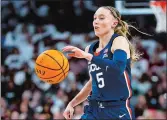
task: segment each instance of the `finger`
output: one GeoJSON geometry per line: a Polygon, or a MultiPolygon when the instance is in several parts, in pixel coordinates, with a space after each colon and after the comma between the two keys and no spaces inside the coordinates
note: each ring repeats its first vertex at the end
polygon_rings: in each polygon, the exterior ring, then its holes
{"type": "Polygon", "coordinates": [[[66,116],[70,114],[70,111],[64,111],[63,115],[66,116]]]}
{"type": "Polygon", "coordinates": [[[74,48],[66,48],[61,51],[65,52],[72,51],[74,48]]]}
{"type": "Polygon", "coordinates": [[[62,51],[67,50],[65,49],[69,48],[69,46],[65,46],[67,47],[62,48],[62,51]]]}
{"type": "Polygon", "coordinates": [[[70,51],[74,52],[78,49],[75,48],[70,51]]]}
{"type": "Polygon", "coordinates": [[[74,57],[75,56],[76,48],[75,48],[69,52],[68,53],[67,55],[71,57],[74,57]]]}
{"type": "Polygon", "coordinates": [[[65,113],[64,116],[66,119],[70,119],[70,114],[69,113],[65,113]]]}
{"type": "Polygon", "coordinates": [[[69,57],[74,57],[75,55],[75,53],[71,53],[67,54],[69,57]]]}
{"type": "Polygon", "coordinates": [[[71,46],[67,46],[63,48],[62,51],[69,51],[75,48],[76,47],[71,46]]]}
{"type": "Polygon", "coordinates": [[[66,119],[66,113],[64,111],[63,115],[66,119]]]}
{"type": "Polygon", "coordinates": [[[68,119],[70,120],[71,119],[70,115],[68,115],[68,119]]]}

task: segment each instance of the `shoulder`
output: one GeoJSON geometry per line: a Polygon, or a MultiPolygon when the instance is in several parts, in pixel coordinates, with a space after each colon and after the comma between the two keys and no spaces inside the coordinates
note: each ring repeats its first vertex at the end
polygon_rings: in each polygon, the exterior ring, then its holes
{"type": "Polygon", "coordinates": [[[112,47],[116,49],[121,49],[126,50],[124,49],[129,49],[129,46],[128,39],[123,36],[119,36],[114,39],[112,47]]]}
{"type": "Polygon", "coordinates": [[[127,54],[127,57],[130,58],[130,48],[129,43],[127,38],[123,36],[119,36],[115,38],[112,45],[111,50],[111,51],[113,54],[115,50],[118,49],[124,50],[127,54]]]}
{"type": "Polygon", "coordinates": [[[114,43],[116,44],[121,43],[128,44],[128,41],[126,37],[122,36],[119,36],[115,38],[113,42],[114,43]]]}

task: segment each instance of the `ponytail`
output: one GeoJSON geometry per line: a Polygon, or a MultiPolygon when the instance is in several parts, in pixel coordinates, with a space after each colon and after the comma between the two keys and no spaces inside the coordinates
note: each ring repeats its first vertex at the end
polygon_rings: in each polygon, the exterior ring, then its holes
{"type": "Polygon", "coordinates": [[[115,28],[114,32],[119,34],[125,37],[125,39],[126,37],[129,44],[130,53],[130,57],[133,63],[134,62],[135,62],[139,60],[142,54],[137,51],[136,52],[136,48],[135,45],[131,43],[127,37],[127,35],[128,35],[132,36],[131,35],[129,32],[129,25],[124,21],[120,20],[118,26],[115,28]]]}

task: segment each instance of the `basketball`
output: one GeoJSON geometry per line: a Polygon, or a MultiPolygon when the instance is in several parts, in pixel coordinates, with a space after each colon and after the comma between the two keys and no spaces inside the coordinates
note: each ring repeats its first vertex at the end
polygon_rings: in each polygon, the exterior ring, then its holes
{"type": "Polygon", "coordinates": [[[68,74],[69,68],[69,64],[68,60],[64,55],[63,53],[57,50],[46,50],[37,57],[35,67],[35,71],[37,75],[40,79],[41,80],[48,83],[53,84],[59,83],[65,79],[68,74]]]}

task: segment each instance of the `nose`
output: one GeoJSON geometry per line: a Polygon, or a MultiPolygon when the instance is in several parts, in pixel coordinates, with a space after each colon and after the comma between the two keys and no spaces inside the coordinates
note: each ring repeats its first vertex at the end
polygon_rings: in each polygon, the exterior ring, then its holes
{"type": "Polygon", "coordinates": [[[95,24],[98,24],[98,19],[96,19],[94,20],[95,24]]]}
{"type": "Polygon", "coordinates": [[[97,19],[93,21],[94,25],[97,25],[98,24],[98,20],[97,19]]]}

